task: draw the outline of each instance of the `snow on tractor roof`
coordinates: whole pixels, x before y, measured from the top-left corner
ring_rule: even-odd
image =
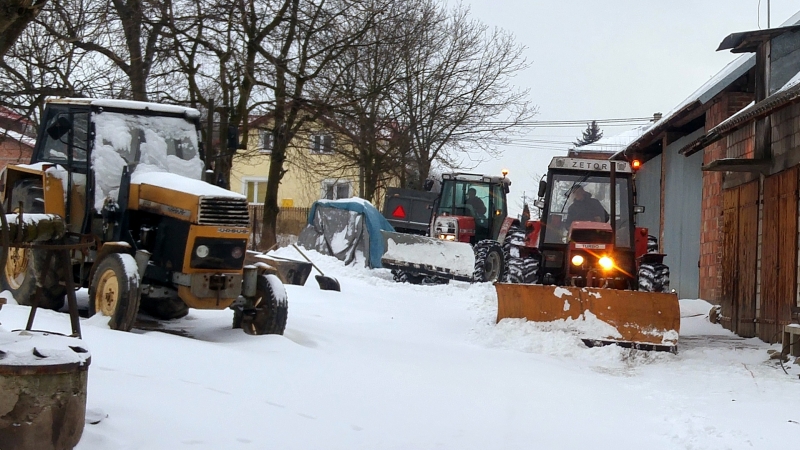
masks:
[[[452,179],[460,181],[479,182],[498,184],[511,184],[509,177],[497,176],[489,176],[480,174],[460,173],[449,173],[442,175],[443,180],[447,180]]]
[[[607,160],[587,159],[563,157],[554,157],[549,165],[549,169],[556,169],[586,171],[610,172],[610,167],[611,161]],[[616,172],[629,173],[633,173],[629,163],[624,161],[616,161]]]
[[[195,118],[200,117],[200,113],[197,109],[175,105],[126,100],[106,99],[76,98],[52,98],[47,100],[48,103],[57,104],[71,104],[84,105],[140,111],[146,111],[175,114],[184,114],[190,117]]]

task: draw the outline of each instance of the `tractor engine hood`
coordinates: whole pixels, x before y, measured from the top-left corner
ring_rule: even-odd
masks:
[[[220,225],[248,227],[249,219],[246,196],[194,179],[171,173],[157,172],[149,172],[142,174],[132,174],[128,208],[146,211],[202,225]]]

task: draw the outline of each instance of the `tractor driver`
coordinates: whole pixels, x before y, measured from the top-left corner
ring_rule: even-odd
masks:
[[[569,208],[566,220],[563,225],[568,229],[574,221],[608,222],[609,215],[600,202],[596,199],[579,184],[573,190],[571,195],[573,202]]]
[[[473,211],[474,217],[477,219],[485,216],[486,212],[486,207],[481,199],[476,196],[476,188],[469,188],[465,202],[465,204],[471,207]]]

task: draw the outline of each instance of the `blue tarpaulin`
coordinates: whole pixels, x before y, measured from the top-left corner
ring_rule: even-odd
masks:
[[[369,238],[369,266],[373,268],[381,268],[381,257],[384,252],[381,230],[394,231],[393,227],[371,203],[359,198],[348,198],[350,199],[330,200],[319,200],[314,203],[311,208],[308,217],[307,222],[309,226],[313,227],[318,207],[326,207],[356,212],[362,215],[365,219],[365,223]]]

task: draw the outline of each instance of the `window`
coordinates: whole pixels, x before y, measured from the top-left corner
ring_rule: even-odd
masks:
[[[325,180],[322,185],[322,198],[332,200],[352,197],[351,186],[350,181]]]
[[[312,153],[316,153],[327,154],[333,152],[334,144],[333,136],[329,134],[313,134],[311,141],[311,149]]]
[[[271,153],[273,146],[274,140],[274,136],[271,130],[261,129],[263,130],[259,130],[259,136],[258,149],[260,153]]]
[[[266,195],[267,183],[267,178],[245,178],[243,181],[243,190],[247,198],[248,203],[255,204],[262,204]]]

